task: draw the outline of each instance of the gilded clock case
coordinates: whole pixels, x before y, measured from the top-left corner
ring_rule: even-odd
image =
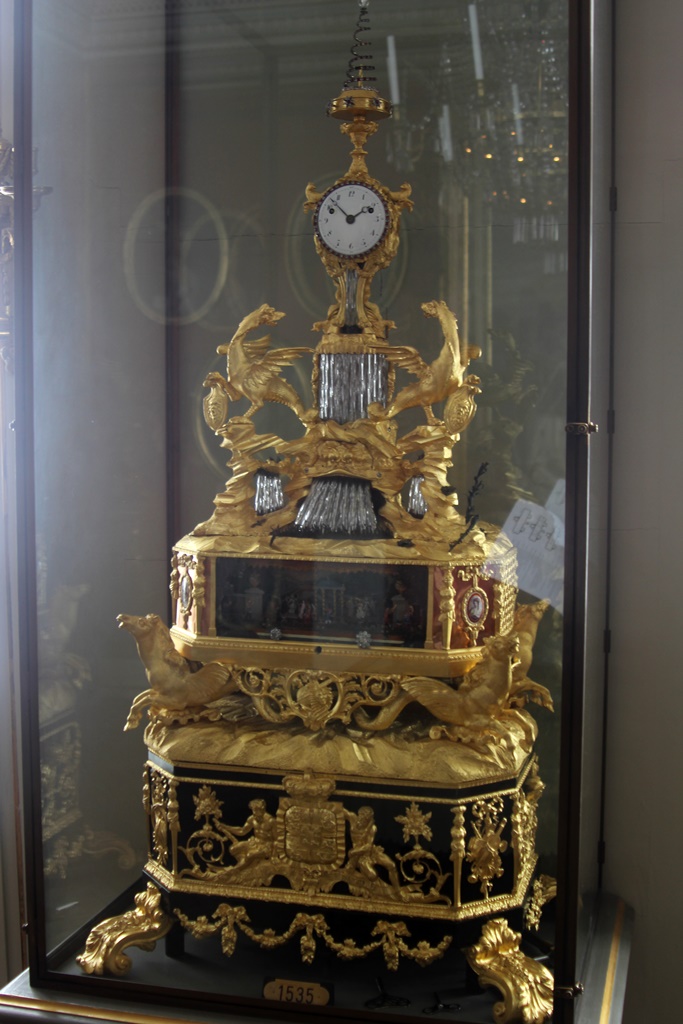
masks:
[[[282,965],[337,988],[339,1014],[417,1014],[451,981],[464,1008],[454,1019],[488,1019],[496,994],[474,995],[460,949],[485,941],[466,909],[484,896],[497,898],[516,934],[525,930],[521,907],[532,902],[531,871],[559,878],[559,900],[548,902],[539,943],[554,946],[556,977],[568,987],[576,978],[578,917],[579,852],[576,836],[582,736],[573,721],[580,706],[587,471],[586,435],[564,435],[564,422],[589,423],[585,384],[590,367],[576,321],[585,322],[586,266],[578,239],[585,212],[576,202],[584,140],[560,117],[570,175],[554,181],[563,210],[557,237],[514,239],[536,229],[515,214],[522,196],[502,145],[495,157],[509,186],[509,206],[500,199],[482,140],[469,147],[483,94],[461,71],[472,37],[442,4],[419,26],[407,4],[382,26],[409,56],[399,113],[368,145],[372,172],[393,187],[410,178],[417,211],[405,216],[399,257],[375,280],[373,298],[398,324],[401,338],[434,359],[441,341],[418,314],[422,300],[440,295],[449,302],[469,343],[482,348],[480,426],[462,439],[451,477],[464,509],[482,463],[489,462],[488,483],[472,497],[480,521],[504,525],[517,501],[544,510],[556,479],[569,478],[563,615],[556,602],[543,619],[532,674],[553,693],[556,720],[539,710],[540,736],[534,752],[472,790],[468,780],[354,777],[349,771],[303,773],[299,752],[285,771],[247,762],[222,775],[151,738],[147,760],[122,724],[145,675],[114,626],[117,613],[165,612],[165,560],[181,535],[206,517],[227,473],[201,416],[202,380],[243,314],[266,300],[288,311],[286,345],[308,345],[313,274],[320,283],[320,318],[332,299],[300,214],[302,185],[346,168],[345,147],[322,114],[335,61],[348,46],[348,19],[335,10],[330,36],[284,31],[285,4],[218,20],[221,49],[231,60],[201,59],[217,27],[215,6],[145,10],[143,46],[120,5],[69,5],[68,46],[52,4],[33,9],[33,136],[23,138],[24,154],[38,146],[40,175],[64,200],[18,211],[33,230],[34,288],[19,295],[18,327],[34,322],[32,364],[19,359],[24,408],[34,410],[35,458],[28,483],[25,659],[31,691],[27,740],[29,786],[43,799],[32,803],[32,972],[38,982],[90,993],[196,1003],[199,988],[207,1006],[261,1007],[262,983]],[[184,954],[160,935],[156,954],[134,953],[134,972],[119,982],[82,975],[74,960],[97,921],[144,905],[143,862],[148,880],[179,896],[176,909],[191,922]],[[225,828],[244,832],[233,880],[245,914],[210,917],[218,905],[196,851],[209,834],[225,838]],[[90,118],[85,135],[57,130],[50,113],[48,82],[71,94],[76,68],[92,85],[78,100]],[[418,672],[428,625],[427,605],[440,569],[425,557],[410,564],[410,586],[425,593],[418,643],[393,652]],[[111,126],[134,109],[130,137],[164,123],[165,159],[128,144],[115,158],[104,144]],[[391,989],[397,949],[415,950],[423,939],[424,964],[409,954],[404,972],[413,1008],[369,1007],[373,985]],[[567,72],[581,54],[562,6],[556,5],[554,65],[565,81],[564,100],[578,110]],[[195,578],[173,597],[172,615],[190,661],[199,654],[191,635],[197,595]],[[59,176],[89,153],[91,199],[85,212]],[[538,835],[529,850],[514,819],[536,811],[537,757],[545,784]],[[236,975],[206,973],[207,942],[235,947]],[[369,897],[377,918],[396,923],[396,895],[412,885],[401,919],[408,935],[365,928]],[[452,160],[437,121],[446,104],[467,124]],[[247,846],[255,813],[267,816],[271,845],[257,858]],[[477,829],[495,848],[491,875],[466,854]],[[306,576],[305,558],[290,555],[259,570]],[[358,631],[349,624],[337,657],[321,668],[340,673]],[[364,870],[359,851],[362,825],[382,833]],[[374,945],[361,969],[335,955],[346,940],[348,949]],[[28,197],[36,182],[20,145],[17,187]],[[48,274],[46,261],[58,237],[71,255]],[[454,882],[460,827],[467,830],[458,894]],[[261,429],[295,431],[282,408]],[[114,18],[122,32],[123,56],[107,43]],[[542,59],[532,33],[522,40],[532,66]],[[289,929],[291,945],[319,960],[296,957],[278,941]],[[382,557],[372,573],[392,580],[391,560]],[[274,877],[277,889],[304,896],[268,902]],[[487,584],[480,588],[491,609],[502,600]],[[455,957],[436,959],[447,933]],[[273,652],[259,663],[278,670],[283,657]],[[306,389],[297,368],[287,372],[292,387]],[[290,874],[269,876],[275,855]],[[528,583],[522,602],[544,597]],[[420,869],[410,883],[399,873],[404,866]],[[440,67],[437,96],[427,71]],[[478,156],[482,170],[469,171],[468,156]],[[323,639],[308,630],[307,651]],[[293,41],[306,38],[303,63]],[[294,919],[323,913],[324,923]],[[82,259],[97,239],[94,262]],[[311,850],[311,827],[323,846]],[[269,962],[264,946],[282,949]],[[263,648],[283,641],[257,637]],[[252,554],[229,553],[246,565]],[[492,25],[483,47],[495,45]],[[354,991],[346,1006],[338,991]]]

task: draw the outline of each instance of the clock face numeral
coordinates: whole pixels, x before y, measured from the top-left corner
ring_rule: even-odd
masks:
[[[337,255],[353,257],[364,256],[381,242],[386,232],[389,220],[387,208],[381,196],[371,188],[360,183],[348,183],[332,187],[319,203],[315,221],[316,230],[321,242]]]

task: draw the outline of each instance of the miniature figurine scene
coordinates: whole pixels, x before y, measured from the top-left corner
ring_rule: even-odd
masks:
[[[276,977],[297,953],[297,976],[317,979],[316,956],[334,973],[359,960],[370,978],[402,968],[437,972],[427,988],[494,986],[499,1003],[484,1002],[481,1019],[541,1023],[552,1011],[553,978],[540,945],[526,946],[554,892],[553,881],[537,874],[536,833],[544,782],[536,746],[540,725],[554,708],[549,689],[533,677],[533,647],[549,601],[518,600],[516,549],[498,526],[483,522],[460,504],[447,475],[484,389],[476,368],[480,350],[462,339],[455,314],[439,295],[425,295],[421,311],[440,330],[440,350],[430,363],[412,345],[391,343],[394,326],[370,297],[374,278],[398,256],[400,220],[413,209],[409,184],[390,188],[370,175],[365,148],[392,110],[374,86],[368,59],[353,59],[349,79],[327,110],[351,145],[350,168],[325,190],[309,183],[304,207],[312,219],[316,251],[336,290],[334,302],[314,325],[315,344],[279,347],[275,336],[284,313],[265,303],[246,314],[231,338],[217,346],[225,367],[205,377],[204,420],[228,454],[229,478],[210,515],[173,547],[170,585],[174,612],[170,629],[158,615],[119,615],[119,625],[136,643],[148,684],[133,702],[125,728],[146,727],[143,803],[150,829],[146,881],[131,910],[95,925],[79,961],[85,973],[124,973],[131,965],[125,947],[148,947],[166,935],[176,952],[185,940],[220,946],[223,957],[258,956],[260,976]],[[258,432],[256,414],[266,403],[285,408],[299,421],[298,437]],[[313,402],[309,407],[286,371],[304,361],[310,366]],[[356,39],[368,23],[368,4],[361,2]]]
[[[384,563],[365,570],[341,564],[327,567],[323,573],[314,562],[285,562],[263,563],[250,559],[238,560],[216,559],[216,631],[218,636],[257,637],[264,639],[331,639],[355,643],[359,633],[368,632],[370,641],[414,647],[424,647],[428,575],[425,566],[403,566],[400,572]]]

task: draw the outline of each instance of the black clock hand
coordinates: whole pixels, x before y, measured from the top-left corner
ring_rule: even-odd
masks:
[[[346,219],[347,223],[354,223],[357,215],[351,215],[347,213],[343,209],[340,205],[336,199],[330,201],[336,206]]]
[[[354,222],[357,217],[364,213],[368,213],[372,214],[374,211],[374,206],[365,206],[356,214],[347,216],[347,220],[351,223]]]

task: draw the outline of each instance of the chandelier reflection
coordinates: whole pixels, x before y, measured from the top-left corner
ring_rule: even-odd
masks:
[[[539,244],[551,249],[562,241],[562,214],[567,196],[567,15],[563,5],[531,0],[518,0],[512,3],[468,4],[444,40],[439,64],[432,76],[418,69],[411,59],[411,46],[387,37],[387,66],[394,116],[386,152],[389,160],[400,172],[410,172],[430,153],[444,179],[452,175],[465,195],[491,205],[499,216],[509,220],[514,243]],[[419,90],[423,107],[428,112],[416,120],[410,116],[410,95]],[[543,262],[545,271],[563,270],[560,254]]]

